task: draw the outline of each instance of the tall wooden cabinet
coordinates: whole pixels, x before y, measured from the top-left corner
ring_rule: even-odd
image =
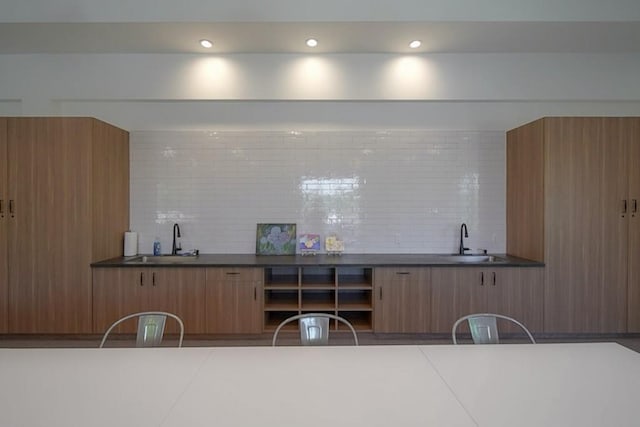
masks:
[[[0,118],[0,333],[4,333],[8,332],[8,256],[7,252],[8,238],[7,240],[9,219],[8,208],[8,189],[7,150],[7,120],[4,118]]]
[[[640,203],[640,119],[636,119],[633,123],[632,137],[629,141],[628,172],[629,180],[629,199],[628,234],[629,238],[628,245],[628,274],[627,278],[628,282],[628,332],[640,333],[640,213],[638,204]]]
[[[627,332],[640,318],[632,300],[639,300],[638,279],[635,265],[639,263],[637,237],[633,233],[637,228],[638,156],[639,133],[638,118],[569,117],[565,118],[545,118],[507,132],[507,252],[513,255],[545,261],[545,332],[596,333]]]
[[[91,118],[4,118],[0,130],[6,140],[0,139],[0,162],[7,162],[1,173],[9,172],[1,187],[4,213],[0,246],[6,251],[0,264],[0,275],[5,267],[8,271],[8,331],[12,333],[91,333],[91,315],[92,303],[90,262],[121,255],[123,232],[128,229],[129,195],[128,132]]]

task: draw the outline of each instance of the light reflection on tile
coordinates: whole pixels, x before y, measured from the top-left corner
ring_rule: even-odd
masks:
[[[335,232],[343,238],[349,253],[402,253],[453,252],[457,248],[460,224],[465,221],[469,227],[469,248],[486,248],[493,252],[503,252],[505,247],[505,137],[503,132],[435,131],[305,132],[233,132],[154,131],[131,133],[131,228],[140,233],[140,253],[150,253],[155,236],[160,237],[164,250],[171,247],[172,223],[181,223],[183,248],[198,248],[204,253],[253,253],[255,249],[255,227],[260,222],[296,222],[299,232],[326,234]]]

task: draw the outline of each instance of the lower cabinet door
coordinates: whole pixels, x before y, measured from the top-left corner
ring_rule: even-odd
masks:
[[[148,303],[148,290],[146,284],[147,277],[150,273],[150,269],[138,268],[95,268],[92,270],[93,280],[93,333],[103,333],[117,320],[129,314],[146,310]],[[136,329],[136,322],[127,322],[114,331],[121,333],[134,333]]]
[[[532,332],[543,332],[544,271],[542,267],[519,268],[515,267],[493,268],[489,273],[491,277],[491,283],[488,289],[487,311],[512,317],[524,324]],[[519,332],[521,328],[508,322],[501,322],[500,327],[500,332]]]
[[[206,332],[214,334],[230,334],[263,333],[263,278],[264,270],[260,268],[208,268],[206,272]]]
[[[456,320],[465,315],[486,311],[487,293],[486,289],[489,285],[490,278],[482,267],[441,267],[432,269],[431,278],[432,293],[431,304],[431,331],[439,333],[451,333],[452,327]]]
[[[147,287],[149,294],[147,309],[153,311],[164,311],[172,313],[180,317],[184,323],[185,333],[194,334],[205,333],[205,268],[181,267],[168,267],[164,268],[153,268],[147,278]],[[167,319],[166,332],[173,333],[178,331],[175,322]]]
[[[205,283],[205,269],[172,267],[160,268],[125,268],[93,268],[93,329],[95,333],[103,333],[115,321],[129,314],[144,311],[164,311],[172,313],[181,318],[185,327],[185,333],[205,333],[205,303],[204,295]],[[128,333],[136,333],[136,321],[131,321],[118,328],[115,332]],[[171,333],[179,332],[175,321],[168,319],[166,325],[166,332]]]
[[[424,333],[429,331],[430,325],[430,318],[429,314],[431,289],[430,288],[430,268],[417,267],[403,268],[381,267],[374,270],[374,332],[383,333]]]

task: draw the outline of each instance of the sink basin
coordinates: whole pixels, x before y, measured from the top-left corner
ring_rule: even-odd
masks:
[[[442,259],[449,262],[466,263],[483,263],[502,262],[506,261],[502,258],[491,255],[449,255],[440,257]]]
[[[192,262],[198,258],[197,255],[161,255],[159,256],[139,256],[125,261],[125,263],[132,264],[176,264]]]

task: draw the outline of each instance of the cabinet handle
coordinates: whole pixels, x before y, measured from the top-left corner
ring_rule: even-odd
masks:
[[[627,200],[625,198],[622,202],[622,217],[625,217],[625,215],[627,212],[628,208],[627,204]]]
[[[632,214],[638,213],[637,212],[637,199],[632,199]],[[634,216],[636,215],[631,215]]]
[[[227,275],[238,275],[241,273],[239,272],[226,272]]]
[[[14,206],[14,200],[10,199],[9,202],[9,211],[10,215],[12,218],[15,217]]]
[[[155,288],[156,284],[156,276],[154,271],[152,274],[152,286],[154,286]]]
[[[0,199],[0,218],[4,218],[4,200],[2,199]]]
[[[396,272],[397,275],[409,275],[412,273],[408,272]]]
[[[254,287],[254,301],[257,300],[257,290],[255,286]]]
[[[484,286],[484,272],[481,272],[481,286]]]
[[[144,284],[144,274],[142,271],[140,274],[140,286],[143,286]]]
[[[379,300],[382,300],[382,287],[380,287],[379,290]]]
[[[497,273],[493,272],[493,286],[496,286],[496,274]]]

